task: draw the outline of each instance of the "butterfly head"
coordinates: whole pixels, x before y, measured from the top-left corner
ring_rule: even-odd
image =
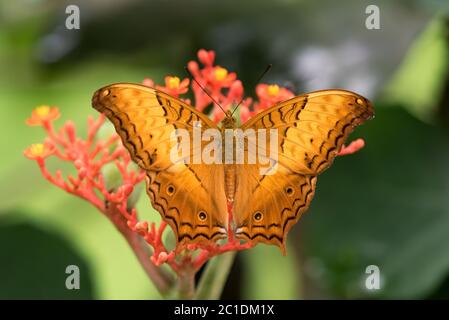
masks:
[[[229,110],[225,112],[225,117],[222,121],[222,127],[225,129],[231,129],[236,128],[236,121],[234,117],[232,116],[232,112]]]

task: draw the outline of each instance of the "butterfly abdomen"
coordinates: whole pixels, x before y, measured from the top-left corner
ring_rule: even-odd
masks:
[[[236,190],[236,171],[235,164],[226,164],[228,165],[224,165],[224,169],[225,175],[224,174],[225,182],[225,191],[226,197],[229,202],[233,202]]]

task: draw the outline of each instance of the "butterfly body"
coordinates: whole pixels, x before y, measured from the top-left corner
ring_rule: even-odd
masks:
[[[226,157],[227,155],[224,151],[222,154],[222,159],[224,174],[224,182],[226,198],[228,202],[233,202],[236,189],[236,175],[235,152],[236,148],[234,145],[232,148],[233,151],[231,160],[232,161],[227,161]],[[237,128],[236,123],[236,119],[232,115],[230,111],[225,112],[225,118],[221,121],[221,125],[220,127],[222,140],[220,145],[225,146],[226,144],[226,130],[234,130]],[[232,162],[228,164],[227,162]]]
[[[254,243],[260,242],[277,245],[285,252],[285,242],[287,233],[309,206],[314,194],[317,176],[330,165],[349,134],[357,126],[373,116],[373,109],[369,101],[357,94],[343,90],[324,90],[298,96],[274,106],[258,114],[239,128],[229,111],[219,127],[206,116],[185,103],[163,92],[136,84],[121,83],[104,87],[95,93],[92,102],[94,108],[103,113],[111,120],[134,161],[147,172],[147,192],[153,206],[171,226],[179,243],[209,243],[227,237],[230,228],[238,239]],[[217,129],[221,134],[221,145],[225,146],[227,142],[232,141],[232,149],[230,153],[222,152],[221,161],[208,164],[194,161],[207,145],[207,141],[189,143],[190,154],[178,161],[171,161],[170,152],[176,143],[170,138],[173,131],[181,129],[194,135],[196,123],[202,133],[209,129]],[[264,148],[259,137],[239,148],[233,137],[241,131],[275,130],[277,134]],[[251,150],[263,151],[264,157],[253,163],[238,163],[238,152],[243,153],[245,159],[249,158]],[[270,170],[265,170],[264,160],[268,160]],[[232,209],[232,220],[227,210],[228,203]]]

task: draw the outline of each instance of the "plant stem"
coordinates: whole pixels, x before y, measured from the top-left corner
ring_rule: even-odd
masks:
[[[179,274],[178,283],[178,299],[187,299],[189,300],[194,299],[195,295],[195,271],[192,269],[188,268],[185,270],[183,270],[182,274]]]

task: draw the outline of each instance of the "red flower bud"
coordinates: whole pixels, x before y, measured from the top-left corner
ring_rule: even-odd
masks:
[[[75,142],[76,138],[76,130],[75,125],[72,120],[71,122],[70,120],[66,122],[65,126],[65,130],[70,142]]]
[[[213,65],[215,58],[215,52],[211,50],[212,51],[207,51],[203,49],[200,49],[198,53],[198,58],[205,66],[209,67]]]

